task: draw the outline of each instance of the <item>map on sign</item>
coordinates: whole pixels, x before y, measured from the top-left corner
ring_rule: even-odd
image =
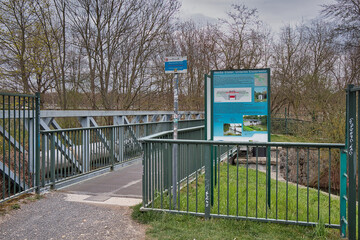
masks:
[[[252,89],[250,88],[217,88],[213,90],[215,91],[214,98],[214,102],[251,102],[252,98]]]

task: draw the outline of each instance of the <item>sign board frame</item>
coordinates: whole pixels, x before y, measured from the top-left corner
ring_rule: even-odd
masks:
[[[187,73],[187,57],[185,56],[172,56],[168,57],[165,57],[165,73]]]
[[[211,70],[211,81],[206,80],[206,97],[206,125],[207,139],[223,141],[264,142],[270,142],[270,121],[270,95],[271,91],[270,84],[270,68],[263,68],[261,69],[218,70]],[[266,121],[266,125],[261,123]],[[209,98],[209,93],[212,96]]]

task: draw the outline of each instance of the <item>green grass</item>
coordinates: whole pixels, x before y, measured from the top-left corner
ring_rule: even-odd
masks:
[[[289,135],[273,134],[271,134],[271,141],[274,142],[312,142],[312,141],[303,137],[297,137]]]
[[[205,239],[271,239],[275,240],[282,239],[340,239],[338,230],[321,228],[325,231],[320,231],[315,227],[306,227],[302,226],[255,222],[251,221],[244,221],[229,219],[216,219],[204,220],[204,218],[187,215],[180,215],[167,213],[151,212],[140,212],[140,204],[133,208],[132,218],[139,222],[150,225],[146,233],[146,239],[194,239],[198,240]]]
[[[214,204],[211,210],[211,214],[232,215],[276,219],[283,219],[314,222],[319,222],[318,217],[319,213],[321,223],[329,223],[329,195],[310,188],[307,195],[307,188],[301,187],[297,188],[295,184],[288,183],[279,181],[276,189],[276,180],[271,180],[271,208],[266,208],[266,178],[265,173],[249,169],[247,174],[245,167],[229,166],[229,172],[226,164],[220,164],[220,183],[214,189]],[[226,219],[213,219],[209,221],[205,221],[201,218],[186,216],[177,216],[163,213],[150,213],[139,214],[140,218],[147,218],[146,222],[151,223],[151,228],[148,233],[152,238],[159,235],[158,239],[272,239],[317,239],[339,239],[339,230],[329,229],[324,229],[322,224],[314,228],[310,227],[291,226],[278,224],[272,224]],[[194,182],[184,187],[180,192],[180,199],[179,211],[204,212],[204,175],[198,177],[198,185]],[[330,198],[330,218],[331,224],[339,224],[339,199],[336,195]],[[169,196],[165,194],[159,195],[151,207],[169,209]],[[320,196],[320,201],[318,206],[318,192]],[[237,169],[239,178],[237,183]],[[306,218],[309,210],[309,219]],[[226,183],[229,177],[229,185]]]
[[[239,166],[238,171],[238,185],[236,181],[237,171],[237,166],[229,166],[229,176],[227,173],[227,164],[220,164],[220,184],[214,187],[214,204],[211,210],[213,214],[256,217],[259,218],[286,219],[296,221],[307,221],[307,213],[309,210],[309,222],[318,222],[318,213],[325,223],[329,223],[329,195],[320,191],[320,202],[318,206],[318,191],[309,187],[309,195],[307,195],[307,188],[301,187],[297,188],[295,184],[278,181],[278,190],[276,190],[276,180],[271,180],[271,209],[268,208],[266,202],[266,177],[265,173],[249,169],[247,177],[246,168]],[[205,211],[204,203],[204,177],[202,174],[198,180],[198,188],[194,182],[180,192],[180,211],[203,212]],[[332,224],[339,224],[339,197],[333,196],[330,202],[330,219]],[[163,198],[158,198],[154,203],[154,208],[169,208],[169,199],[167,195],[163,195]],[[227,178],[229,178],[229,184],[227,184]],[[306,204],[309,200],[309,205]]]
[[[243,127],[243,131],[267,131],[267,126],[265,125],[257,125],[255,126],[245,126]]]

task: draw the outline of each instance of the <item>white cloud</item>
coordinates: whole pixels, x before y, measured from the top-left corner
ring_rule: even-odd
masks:
[[[273,30],[278,31],[283,26],[289,24],[293,25],[305,21],[312,19],[320,15],[321,5],[334,2],[334,0],[245,0],[241,1],[227,0],[181,0],[182,3],[181,14],[188,17],[190,16],[195,20],[201,16],[205,19],[207,17],[213,19],[222,18],[226,17],[226,11],[230,9],[232,3],[243,3],[250,8],[257,8],[260,19],[269,25]]]

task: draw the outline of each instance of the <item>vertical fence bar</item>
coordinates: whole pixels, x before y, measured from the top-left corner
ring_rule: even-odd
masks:
[[[317,205],[318,209],[318,216],[317,220],[320,221],[320,172],[321,174],[320,167],[320,148],[318,148],[318,172],[317,177],[318,177],[317,181],[317,185],[318,187],[317,191],[318,207]]]
[[[35,154],[36,180],[36,193],[39,194],[40,192],[40,147],[40,94],[38,91],[35,96],[36,103],[36,107],[35,126]]]
[[[110,130],[110,151],[111,165],[110,170],[113,171],[114,169],[114,144],[115,146],[114,141],[114,132],[115,132],[113,127],[112,127],[108,130]],[[91,140],[89,139],[90,144],[91,144]],[[90,159],[90,155],[89,158]],[[90,160],[88,161],[90,162]]]
[[[347,156],[345,150],[346,149],[341,149],[340,152],[340,227],[341,237],[344,238],[346,237],[346,230],[347,224],[346,215],[347,195],[347,179],[348,181],[347,174]]]
[[[15,143],[14,144],[14,148],[13,146],[14,154],[13,165],[14,171],[13,193],[15,194],[17,193],[16,184],[17,186],[16,181],[17,177],[16,170],[16,153],[17,151]],[[17,97],[13,96],[13,129],[14,141],[16,141],[16,122],[16,98]],[[11,132],[9,130],[9,139],[10,137]]]
[[[358,140],[357,149],[359,149],[360,147],[360,125],[359,121],[360,117],[359,118],[360,110],[360,92],[358,91],[357,91],[354,93],[355,97],[354,97],[356,100],[356,96],[357,94],[358,103],[357,108],[358,106],[358,110],[357,115],[355,111],[355,116],[357,116],[357,120],[355,117],[355,124],[358,123]],[[355,156],[354,158],[355,164],[354,162],[355,172],[355,178],[356,180],[357,173],[360,172],[358,169],[359,166],[360,168],[360,155],[355,153],[360,153],[357,151],[355,151],[354,156]],[[358,202],[360,199],[360,190],[359,192],[360,184],[360,179],[358,175],[357,180],[358,180],[357,187],[355,182],[354,186],[355,185],[356,186],[355,188],[357,192],[357,199],[355,195],[355,198]],[[360,213],[359,211],[357,221],[358,239],[360,236],[360,223],[359,216],[360,218]],[[357,154],[358,160],[358,165],[356,168],[356,161],[355,159]],[[353,211],[356,212],[356,208],[354,208]],[[355,142],[355,146],[356,148],[356,144]],[[356,142],[355,138],[354,141]],[[356,235],[356,234],[357,233],[353,234]]]
[[[23,189],[26,190],[26,175],[25,158],[25,148],[26,150],[25,143],[25,127],[26,123],[25,118],[25,111],[26,113],[25,108],[26,110],[25,105],[26,99],[24,96],[23,101],[23,107],[22,105],[23,111],[22,110],[23,114],[23,126],[22,124],[23,132],[23,137],[22,135],[23,143],[23,147],[24,151],[22,157],[23,155]]]
[[[10,119],[11,111],[10,113],[11,107],[11,99],[9,95],[8,97],[8,105],[7,103],[8,111],[8,143],[8,175],[7,180],[8,178],[8,195],[10,198],[11,194],[11,182],[10,175],[11,157],[11,144],[10,140],[11,126],[11,117]]]
[[[236,216],[240,215],[238,214],[239,202],[239,156],[240,152],[239,145],[236,145],[236,150],[237,148],[236,153]]]
[[[2,141],[3,145],[2,143],[3,150],[2,148],[3,156],[2,168],[5,171],[5,162],[6,158],[5,143],[5,134],[3,134]],[[2,123],[4,130],[6,125],[5,122],[5,95],[3,95],[2,98]],[[4,199],[6,195],[5,180],[5,172],[4,172],[2,172],[2,183],[3,181],[2,188],[2,199]]]
[[[296,148],[297,163],[296,174],[297,179],[296,182],[296,221],[298,221],[299,209],[299,148]]]
[[[328,197],[329,213],[329,226],[331,223],[331,150],[329,147],[329,177],[328,182],[329,180],[328,193],[329,193]]]
[[[307,148],[307,222],[309,222],[309,162],[310,150],[311,149]]]
[[[227,167],[227,215],[229,215],[229,200],[230,202],[229,197],[229,173],[230,157],[230,147],[228,144],[227,149],[227,159],[226,163]]]
[[[42,184],[41,185],[43,188],[45,185],[45,154],[46,150],[44,149],[46,149],[45,140],[46,139],[45,134],[42,134],[42,159],[41,170],[42,168],[41,173],[42,171],[41,180]]]
[[[348,136],[347,142],[348,150],[348,166],[349,174],[348,172],[349,180],[349,191],[348,214],[348,220],[349,239],[356,239],[356,133],[355,135],[356,129],[356,92],[352,92],[353,85],[349,85],[347,90],[348,110],[348,117],[347,121],[348,127],[348,132],[347,136]]]
[[[210,146],[206,145],[205,148],[205,189],[205,219],[209,219],[210,217],[210,194],[211,182],[211,170],[212,166],[210,156]]]
[[[279,150],[277,146],[276,148],[276,221],[278,218],[278,201],[279,185],[279,164],[278,166],[279,162]]]
[[[50,161],[50,174],[51,188],[54,188],[55,184],[55,133],[51,133],[51,145],[50,149],[51,154]]]

